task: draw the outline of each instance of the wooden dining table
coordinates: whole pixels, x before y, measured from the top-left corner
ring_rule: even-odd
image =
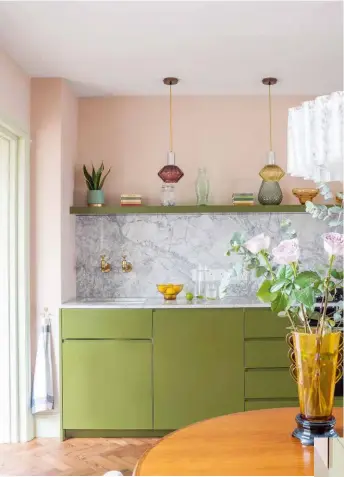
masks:
[[[303,446],[298,439],[292,437],[291,433],[296,426],[295,417],[299,412],[299,408],[281,408],[246,412],[222,416],[196,423],[167,435],[141,457],[134,471],[134,475],[141,476],[184,476],[199,475],[215,476],[220,475],[233,476],[314,476],[314,448],[310,446]],[[336,418],[336,429],[339,435],[343,436],[343,409],[337,407],[333,413]]]

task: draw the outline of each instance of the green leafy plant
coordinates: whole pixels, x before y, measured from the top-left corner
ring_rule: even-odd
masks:
[[[337,288],[343,286],[343,271],[334,267],[336,257],[343,258],[344,248],[344,235],[337,233],[323,234],[324,248],[328,255],[328,263],[320,271],[310,270],[302,270],[302,265],[299,259],[300,255],[298,239],[294,237],[294,231],[289,229],[291,224],[282,222],[282,228],[287,236],[293,236],[292,238],[284,240],[270,252],[270,237],[261,234],[248,240],[240,233],[235,233],[230,242],[230,249],[226,255],[234,253],[242,256],[245,268],[255,272],[256,277],[262,280],[256,294],[259,300],[265,303],[270,303],[271,309],[280,316],[288,317],[292,330],[297,330],[301,328],[307,333],[315,333],[321,336],[341,327],[342,321],[340,312],[343,308],[343,302],[337,303],[332,314],[327,311],[328,303],[332,300]],[[321,297],[320,312],[314,312],[318,301]],[[310,325],[317,321],[317,326]]]
[[[343,227],[343,193],[337,193],[336,196],[341,205],[337,205],[329,207],[325,205],[316,205],[309,201],[306,202],[306,210],[313,218],[327,222],[328,226],[332,228],[337,227]],[[321,195],[327,200],[333,199],[333,195],[329,187],[326,183],[317,184]]]
[[[91,175],[88,171],[85,165],[83,165],[83,171],[86,183],[89,190],[101,190],[107,177],[111,170],[111,168],[109,169],[107,173],[103,176],[104,168],[103,161],[102,163],[98,170],[95,170],[93,164],[92,166],[92,170]]]

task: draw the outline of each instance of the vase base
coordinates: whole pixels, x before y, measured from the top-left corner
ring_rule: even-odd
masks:
[[[330,420],[324,421],[309,421],[303,418],[301,414],[298,414],[295,419],[297,423],[298,427],[293,431],[292,436],[300,440],[303,445],[310,446],[314,446],[314,439],[319,438],[338,437],[338,435],[334,428],[336,421],[333,415]]]

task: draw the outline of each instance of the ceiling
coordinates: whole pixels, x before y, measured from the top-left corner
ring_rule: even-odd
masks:
[[[276,76],[280,81],[274,88],[274,94],[319,95],[343,89],[343,6],[341,1],[296,1],[250,2],[241,0],[228,2],[134,2],[130,1],[122,2],[0,2],[0,46],[32,76],[47,77],[63,77],[71,81],[78,96],[129,95],[146,95],[165,94],[166,88],[161,81],[164,76],[177,76],[182,80],[175,90],[175,94],[266,94],[266,88],[260,83],[263,76]]]

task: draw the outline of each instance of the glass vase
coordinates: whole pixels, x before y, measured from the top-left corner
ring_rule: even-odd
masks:
[[[290,355],[292,363],[291,368],[291,374],[297,383],[300,409],[300,413],[295,417],[298,425],[292,436],[299,438],[303,445],[314,445],[314,437],[333,437],[337,434],[334,429],[335,420],[332,414],[334,399],[335,384],[342,376],[343,361],[342,356],[342,343],[341,332],[333,332],[321,336],[315,332],[311,334],[299,332],[294,332],[290,335],[292,341],[290,345],[292,349]]]
[[[209,180],[207,176],[206,169],[202,168],[200,168],[198,172],[198,176],[196,181],[195,190],[196,188],[197,205],[208,205],[209,193]]]
[[[173,184],[163,184],[161,188],[161,205],[164,206],[174,206],[176,205],[175,194],[175,188]]]
[[[258,195],[258,200],[260,204],[265,205],[278,205],[282,202],[283,196],[282,191],[278,182],[276,181],[264,181],[263,179]]]

